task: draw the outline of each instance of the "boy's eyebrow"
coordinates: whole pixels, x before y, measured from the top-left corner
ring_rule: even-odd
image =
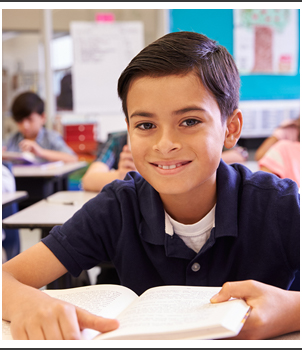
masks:
[[[152,117],[155,115],[152,113],[141,111],[137,111],[133,113],[132,113],[129,118],[131,118],[135,116],[146,117]]]
[[[205,112],[207,111],[203,108],[196,106],[190,106],[174,111],[173,112],[174,115],[180,115],[189,112],[194,111],[198,111]],[[130,115],[130,118],[135,116],[146,117],[152,117],[155,115],[152,113],[141,111],[137,111]]]
[[[205,112],[207,111],[203,108],[196,106],[189,106],[184,108],[183,108],[179,110],[174,111],[173,114],[177,115],[182,114],[193,111],[198,111]]]

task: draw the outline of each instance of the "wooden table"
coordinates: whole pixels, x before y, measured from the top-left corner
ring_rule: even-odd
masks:
[[[32,229],[39,228],[46,231],[48,233],[51,228],[56,225],[61,225],[65,222],[90,199],[96,196],[99,192],[77,191],[59,191],[40,201],[6,218],[2,222],[4,228],[27,228]],[[41,235],[45,237],[45,234]]]
[[[13,203],[19,202],[29,197],[27,191],[13,191],[15,192],[10,192],[2,193],[2,208]]]
[[[267,340],[300,340],[300,331],[295,332],[289,333],[279,336],[269,339]],[[300,346],[301,348],[301,343]]]
[[[27,200],[22,202],[20,209],[26,208],[26,207],[39,201],[40,200],[45,198],[56,192],[68,190],[68,176],[75,171],[85,168],[88,164],[87,162],[83,161],[71,163],[64,163],[62,161],[39,165],[13,165],[12,170],[16,183],[16,189],[19,191],[28,191],[29,197]]]

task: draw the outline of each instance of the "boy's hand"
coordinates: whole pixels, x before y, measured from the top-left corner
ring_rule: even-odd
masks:
[[[246,281],[232,282],[225,283],[219,293],[212,297],[211,302],[214,303],[226,301],[232,297],[244,299],[251,308],[251,312],[240,333],[236,337],[228,339],[266,339],[299,330],[300,328],[300,292],[289,291],[255,281],[251,280]]]
[[[120,154],[120,155],[117,172],[118,170],[119,174],[119,178],[123,180],[128,171],[137,171],[137,170],[134,163],[131,151],[128,145],[123,146],[123,150]]]
[[[37,157],[39,157],[43,158],[43,155],[44,149],[40,146],[34,141],[26,139],[23,139],[19,144],[19,146],[22,152],[30,152],[34,153]]]
[[[11,323],[11,332],[13,339],[26,340],[32,339],[37,340],[76,340],[81,339],[81,330],[85,328],[93,329],[102,332],[107,332],[118,328],[119,324],[117,320],[113,319],[109,319],[94,315],[85,310],[68,303],[62,301],[43,294],[40,298],[30,305],[27,309],[22,312],[16,313]]]

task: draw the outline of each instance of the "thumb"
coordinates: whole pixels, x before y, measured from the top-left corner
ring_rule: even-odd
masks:
[[[230,299],[231,298],[240,298],[246,300],[250,297],[250,294],[251,290],[249,285],[249,281],[240,281],[238,282],[228,282],[224,283],[220,291],[209,300],[213,303],[216,303],[226,301]]]
[[[119,327],[119,322],[115,319],[106,318],[99,316],[93,314],[85,310],[78,307],[76,307],[77,316],[80,329],[89,328],[104,333],[104,332],[108,332],[114,330]]]

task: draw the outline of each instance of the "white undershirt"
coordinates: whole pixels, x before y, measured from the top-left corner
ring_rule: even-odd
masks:
[[[165,212],[165,232],[171,236],[175,233],[183,240],[186,245],[197,253],[199,252],[202,247],[208,239],[212,228],[215,227],[215,212],[216,204],[207,215],[198,222],[194,224],[190,224],[186,225],[178,222],[173,219]]]

